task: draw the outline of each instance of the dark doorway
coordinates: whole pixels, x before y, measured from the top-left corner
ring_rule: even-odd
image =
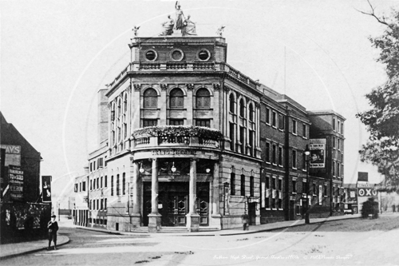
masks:
[[[291,200],[289,202],[290,206],[289,204],[289,220],[295,220],[295,201]]]
[[[249,223],[251,225],[256,225],[256,203],[248,203],[248,207]]]
[[[159,183],[158,210],[162,216],[161,221],[162,226],[186,226],[186,215],[189,211],[189,182],[171,182],[169,183],[163,182]],[[196,205],[197,211],[200,215],[200,225],[208,225],[209,209],[209,182],[205,183],[197,183],[197,200]],[[151,182],[144,182],[143,219],[143,225],[148,227],[148,216],[151,212]]]

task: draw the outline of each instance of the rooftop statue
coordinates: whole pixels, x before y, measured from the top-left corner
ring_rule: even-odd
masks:
[[[168,15],[168,20],[162,24],[163,30],[160,34],[159,36],[169,36],[173,34],[174,24],[175,24],[173,19],[172,19],[170,15]]]
[[[175,6],[176,11],[175,12],[175,19],[172,19],[170,15],[168,15],[168,21],[167,21],[163,23],[162,24],[163,29],[159,36],[169,36],[173,35],[173,33],[178,31],[179,30],[181,31],[181,35],[184,36],[193,36],[197,35],[196,30],[196,24],[192,21],[190,20],[190,16],[185,17],[183,12],[179,3],[179,1],[176,1]]]
[[[180,3],[177,1],[176,0],[175,7],[176,11],[175,12],[175,22],[174,29],[178,30],[182,30],[185,25],[185,20],[186,20],[184,16],[183,11],[181,9]]]
[[[197,35],[196,30],[196,26],[194,22],[190,20],[190,15],[188,15],[186,21],[185,19],[185,24],[183,28],[182,29],[182,35],[185,36],[190,36]]]

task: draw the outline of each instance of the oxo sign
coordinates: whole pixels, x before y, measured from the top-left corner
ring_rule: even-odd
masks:
[[[377,196],[377,191],[373,190],[375,189],[369,188],[358,188],[358,196],[360,197]]]

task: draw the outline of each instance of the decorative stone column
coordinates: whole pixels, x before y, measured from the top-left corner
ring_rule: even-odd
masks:
[[[140,227],[141,222],[140,220],[140,216],[139,197],[139,173],[138,164],[137,162],[133,162],[133,185],[132,183],[133,193],[132,202],[133,202],[131,218],[131,223],[133,227],[133,228]]]
[[[158,211],[158,186],[157,165],[157,159],[155,158],[156,159],[152,159],[152,170],[151,191],[151,198],[152,196],[151,205],[151,212],[148,216],[149,220],[148,227],[148,231],[151,232],[157,232],[161,230],[161,216]]]
[[[219,162],[215,162],[214,165],[213,178],[211,186],[212,186],[212,202],[211,200],[212,208],[212,212],[210,221],[210,225],[219,229],[221,229],[221,224],[220,203],[220,185],[219,166]]]
[[[196,200],[197,196],[196,192],[197,188],[196,184],[197,180],[196,175],[196,159],[191,159],[190,164],[190,170],[189,191],[189,212],[186,216],[187,221],[186,225],[189,232],[195,232],[199,231],[199,221],[200,215],[197,213],[196,208]]]

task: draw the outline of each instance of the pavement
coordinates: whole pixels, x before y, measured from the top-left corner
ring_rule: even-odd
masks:
[[[89,230],[113,234],[128,235],[132,235],[139,236],[137,235],[156,236],[182,236],[180,237],[189,236],[191,237],[196,236],[224,236],[243,235],[276,230],[283,230],[292,227],[299,226],[305,224],[305,219],[293,221],[285,221],[265,224],[249,226],[249,230],[244,231],[240,228],[221,230],[207,230],[206,228],[202,228],[200,232],[186,232],[176,231],[176,232],[165,230],[165,233],[156,233],[151,234],[145,231],[146,228],[141,228],[144,230],[137,232],[124,232],[88,227],[76,226],[72,224],[72,220],[65,220],[66,221],[59,222],[60,227],[73,227],[84,230]],[[48,243],[48,239],[42,240],[5,244],[0,245],[0,260],[7,258],[31,253],[47,249]],[[360,218],[360,215],[357,214],[353,215],[333,216],[325,218],[310,218],[310,224],[321,223],[331,221],[347,219],[353,219]],[[57,238],[57,247],[63,246],[71,241],[66,235],[59,234]]]

